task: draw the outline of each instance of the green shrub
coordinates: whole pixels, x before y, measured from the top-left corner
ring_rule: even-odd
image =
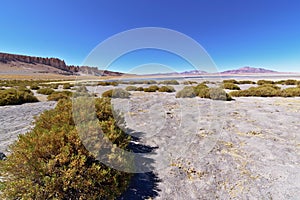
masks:
[[[175,92],[175,91],[174,87],[170,86],[164,86],[160,87],[158,91],[161,92],[166,92],[170,93]]]
[[[240,90],[240,87],[237,85],[233,83],[224,83],[222,86],[222,88],[232,90]]]
[[[287,88],[282,90],[281,92],[281,96],[284,97],[299,97],[300,95],[300,88],[298,87],[294,87],[296,88]]]
[[[176,98],[191,98],[196,97],[196,93],[194,87],[190,86],[187,86],[185,87],[181,90],[176,93]]]
[[[69,91],[56,91],[54,92],[49,95],[48,95],[47,99],[50,101],[57,101],[61,99],[69,99],[72,95],[73,93]]]
[[[82,93],[80,92],[84,93],[87,93],[88,91],[89,90],[85,87],[87,86],[81,85],[77,87],[76,90],[77,93]]]
[[[70,85],[72,84],[66,83],[64,84],[63,85],[63,89],[71,89],[72,86]]]
[[[229,80],[223,80],[224,85],[226,83],[238,84],[239,83],[237,80],[231,79],[227,79]]]
[[[258,82],[257,80],[257,85],[261,85],[270,84],[268,85],[272,84],[275,84],[275,82],[270,80],[259,80]]]
[[[117,86],[120,84],[118,82],[114,81],[102,81],[97,83],[99,84],[97,85],[104,86]]]
[[[281,96],[281,91],[279,87],[278,86],[266,84],[267,85],[261,85],[257,87],[252,87],[246,90],[236,91],[235,91],[228,93],[232,96],[237,96],[235,97],[244,96],[246,97],[251,96],[264,97],[268,97]]]
[[[52,84],[47,86],[51,87],[50,88],[54,89],[58,89],[59,85],[60,84]]]
[[[296,80],[289,79],[287,80],[282,80],[274,82],[277,84],[288,85],[297,85],[298,81]]]
[[[144,88],[144,92],[155,92],[160,89],[159,88],[157,85],[153,85],[147,88]]]
[[[195,91],[196,95],[197,96],[204,97],[204,95],[208,92],[208,88],[209,88],[205,83],[202,83],[198,84],[199,85],[193,87]]]
[[[37,93],[41,94],[48,95],[52,94],[54,91],[53,89],[49,88],[41,88],[37,90]]]
[[[231,96],[225,92],[222,88],[210,88],[209,91],[209,97],[207,97],[213,100],[217,100],[228,101],[232,100]]]
[[[100,162],[85,148],[74,124],[72,113],[72,102],[69,100],[60,100],[57,105],[56,108],[45,112],[37,119],[35,128],[31,131],[23,135],[20,135],[18,140],[11,146],[11,153],[4,162],[0,162],[0,171],[3,181],[1,194],[0,195],[1,199],[116,199],[128,186],[131,175],[108,167]],[[111,111],[111,105],[108,100],[100,99],[96,99],[96,111],[98,120],[104,135],[120,148],[125,149],[129,142],[129,138],[116,124]],[[106,116],[101,118],[97,113],[104,113],[98,108],[105,110]],[[79,113],[85,115],[89,113]]]
[[[31,90],[37,90],[41,88],[36,84],[32,84],[30,87]]]
[[[21,90],[13,88],[5,90],[0,90],[0,106],[9,105],[17,105],[25,103],[34,102],[38,102],[38,100],[33,94],[30,90],[26,89],[27,90]]]
[[[157,84],[157,81],[153,80],[146,80],[142,82],[144,83],[142,84]]]
[[[130,94],[129,92],[125,90],[120,88],[115,88],[117,89],[112,89],[104,92],[102,95],[102,97],[115,98],[129,98]]]
[[[137,87],[135,86],[127,86],[126,89],[128,91],[136,91]]]
[[[144,91],[144,88],[143,87],[140,87],[136,88],[136,91]]]
[[[256,84],[256,82],[248,80],[242,80],[237,82],[239,83],[237,84]]]
[[[187,85],[197,84],[199,82],[193,81],[185,81],[183,82],[182,83],[182,84]]]
[[[176,80],[167,80],[159,82],[159,84],[170,85],[179,85],[179,82]]]

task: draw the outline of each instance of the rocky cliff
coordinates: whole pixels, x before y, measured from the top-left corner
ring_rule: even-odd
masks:
[[[56,58],[47,58],[30,56],[13,54],[5,53],[1,53],[0,51],[0,62],[4,63],[17,62],[31,64],[38,64],[50,66],[64,71],[67,72],[63,74],[67,74],[73,75],[78,74],[85,74],[99,76],[117,76],[122,75],[122,73],[109,71],[105,70],[99,70],[97,67],[83,66],[66,65],[66,64],[63,60]]]

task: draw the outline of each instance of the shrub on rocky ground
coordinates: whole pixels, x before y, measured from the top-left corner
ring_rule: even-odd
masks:
[[[99,84],[97,85],[104,86],[118,86],[119,83],[115,81],[101,81],[97,83]]]
[[[235,91],[228,93],[232,96],[237,96],[235,97],[243,96],[247,97],[248,96],[267,97],[281,96],[281,91],[279,87],[274,85],[267,84],[265,85],[261,85],[257,87],[252,87],[246,90]]]
[[[72,95],[73,93],[69,91],[56,91],[54,92],[49,95],[48,95],[47,99],[50,101],[57,101],[61,99],[69,99]]]
[[[228,80],[223,80],[224,85],[225,83],[229,83],[238,84],[239,82],[237,80],[233,79],[226,79]]]
[[[69,83],[65,83],[64,85],[63,83],[63,89],[72,89],[70,88],[74,86]]]
[[[183,82],[182,83],[182,84],[187,85],[198,84],[198,82],[194,81],[185,81]]]
[[[37,93],[40,94],[49,95],[53,93],[55,91],[51,88],[41,88],[37,90]]]
[[[38,100],[29,89],[20,89],[10,88],[12,89],[0,90],[0,106],[9,105],[17,105],[25,103],[34,102],[38,102]]]
[[[300,95],[300,88],[298,87],[294,87],[296,88],[287,88],[282,90],[281,92],[281,96],[284,97],[299,97]]]
[[[164,86],[160,87],[158,91],[161,92],[166,92],[170,93],[175,92],[175,91],[174,87],[170,86]]]
[[[209,96],[205,98],[208,98],[214,100],[230,101],[232,100],[232,97],[228,94],[221,88],[210,88],[209,91]]]
[[[37,90],[41,88],[36,84],[32,84],[30,87],[31,90]]]
[[[179,85],[179,82],[176,80],[167,80],[159,82],[159,84],[170,85]]]
[[[239,80],[237,84],[256,84],[256,82],[248,80],[241,80],[240,82]]]
[[[137,86],[136,91],[144,91],[144,88],[142,87],[138,87]]]
[[[130,93],[129,92],[125,90],[120,88],[115,88],[117,89],[112,89],[104,92],[103,94],[102,92],[102,97],[115,98],[128,98],[130,97]]]
[[[197,96],[195,91],[194,87],[191,86],[187,86],[185,87],[181,90],[176,93],[176,98],[192,98]]]
[[[276,81],[275,84],[288,85],[297,85],[298,81],[297,80],[287,79],[289,80],[284,80]]]
[[[127,173],[110,168],[97,160],[94,155],[85,148],[75,126],[72,115],[72,102],[69,100],[60,100],[55,109],[44,112],[37,120],[33,130],[23,135],[20,135],[18,140],[11,146],[11,154],[7,156],[6,160],[0,162],[0,173],[2,182],[0,186],[0,195],[1,199],[116,199],[128,186],[131,175]],[[96,99],[96,109],[97,119],[104,135],[111,141],[120,148],[125,149],[129,142],[129,137],[117,126],[112,114],[110,101],[107,99]],[[83,115],[90,114],[83,111],[78,114]],[[113,155],[113,148],[109,153]],[[103,145],[100,141],[99,146]]]
[[[269,84],[270,85],[271,83],[271,85],[276,83],[275,82],[270,80],[259,80],[258,82],[257,80],[257,85],[262,85]]]
[[[222,88],[232,90],[240,90],[240,87],[237,85],[233,83],[224,83],[222,86]]]
[[[127,86],[125,89],[128,91],[136,91],[137,87],[135,86]]]
[[[157,85],[153,85],[147,88],[144,88],[144,92],[155,92],[160,89],[159,88]]]

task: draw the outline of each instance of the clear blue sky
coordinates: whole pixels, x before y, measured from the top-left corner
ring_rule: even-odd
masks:
[[[194,39],[202,45],[214,60],[220,70],[231,69],[246,66],[260,67],[282,71],[300,71],[300,1],[296,0],[189,0],[182,1],[176,0],[112,0],[108,1],[98,0],[71,0],[7,0],[1,1],[0,22],[0,51],[5,52],[47,57],[57,57],[65,60],[67,64],[80,65],[92,49],[104,40],[113,35],[126,30],[141,27],[162,27],[172,29],[183,33]],[[127,60],[123,58],[118,61],[119,71],[128,71],[128,61],[131,60],[135,66],[154,62],[165,64],[164,57],[169,61],[172,56],[164,56],[164,51],[155,59],[159,52],[153,50],[129,56]],[[133,61],[140,58],[139,62]]]

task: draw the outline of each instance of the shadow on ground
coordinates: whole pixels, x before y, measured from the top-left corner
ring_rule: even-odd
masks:
[[[132,178],[131,182],[128,189],[124,192],[122,196],[117,199],[119,200],[136,200],[151,199],[157,196],[159,191],[158,187],[158,183],[160,182],[159,178],[151,171],[152,172],[139,173],[135,173]],[[138,142],[140,141],[138,137],[136,137],[132,136],[132,142],[129,144],[128,149],[135,153],[153,153],[154,149],[158,148],[156,147],[152,147],[144,145]],[[153,160],[151,159],[146,158],[148,164],[152,164],[148,162],[153,162]],[[144,133],[139,133],[139,137],[140,136]]]

